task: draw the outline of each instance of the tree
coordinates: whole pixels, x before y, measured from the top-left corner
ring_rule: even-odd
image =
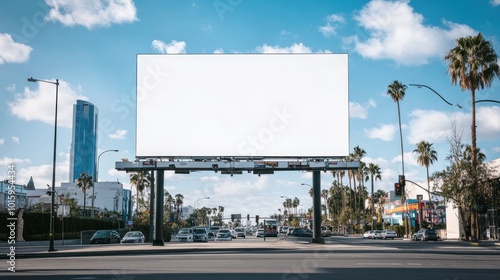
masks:
[[[180,217],[182,212],[182,208],[184,196],[180,193],[175,195],[175,203],[177,211],[176,214],[177,212],[176,216],[177,220],[180,220]]]
[[[400,101],[403,100],[407,86],[396,80],[393,83],[388,86],[387,94],[393,99],[393,101],[397,103],[398,115],[399,126],[400,136],[401,155],[402,157],[402,173],[404,176],[404,153],[403,146],[401,122],[400,105]]]
[[[139,213],[140,208],[139,203],[139,196],[144,194],[143,193],[144,189],[150,187],[150,174],[147,170],[142,170],[138,172],[130,175],[130,183],[131,185],[136,187],[136,213]]]
[[[431,209],[431,226],[433,223],[432,216],[432,205],[430,185],[429,166],[438,160],[437,153],[432,146],[433,144],[423,140],[416,144],[418,146],[413,151],[413,153],[418,153],[417,162],[418,163],[426,168],[427,190],[429,202],[429,206]]]
[[[500,77],[500,67],[498,63],[498,57],[493,48],[490,42],[485,40],[480,32],[475,36],[469,36],[457,39],[457,45],[445,55],[444,59],[450,62],[447,71],[450,76],[453,85],[458,83],[462,91],[470,90],[471,94],[471,114],[472,118],[471,127],[471,135],[472,149],[471,153],[472,159],[472,175],[474,179],[471,186],[473,195],[473,199],[475,199],[478,184],[476,176],[477,159],[476,155],[477,151],[476,138],[476,113],[475,109],[476,97],[476,91],[485,87],[490,87],[495,77]],[[473,227],[472,232],[472,239],[478,239],[479,235],[479,228],[477,216],[477,212],[473,213],[472,220]]]
[[[93,178],[86,173],[81,173],[79,177],[76,181],[76,183],[77,187],[81,189],[83,194],[84,202],[83,212],[85,216],[86,208],[86,194],[87,190],[93,187]]]
[[[377,164],[369,163],[368,167],[366,167],[366,170],[368,174],[368,176],[366,176],[366,179],[370,179],[371,183],[371,207],[372,213],[375,213],[374,200],[374,180],[381,180],[381,173],[380,168]]]

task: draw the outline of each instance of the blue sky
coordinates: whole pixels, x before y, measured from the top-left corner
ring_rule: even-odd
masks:
[[[51,183],[54,113],[54,85],[27,82],[28,77],[60,81],[56,184],[68,181],[71,138],[72,107],[77,98],[87,100],[99,108],[99,152],[109,149],[119,149],[119,153],[106,153],[100,160],[100,180],[119,180],[128,188],[129,174],[114,170],[114,162],[124,158],[135,159],[135,109],[136,55],[140,53],[257,53],[280,52],[308,53],[315,52],[347,53],[349,57],[350,149],[358,145],[368,153],[363,161],[377,163],[382,169],[382,180],[376,182],[375,189],[391,190],[401,170],[401,158],[396,104],[386,95],[387,87],[395,79],[405,84],[418,83],[429,85],[452,103],[464,107],[448,106],[428,89],[409,87],[401,104],[406,178],[416,181],[425,180],[425,168],[418,165],[413,150],[420,140],[433,142],[439,159],[430,169],[430,173],[444,169],[449,148],[447,140],[453,123],[463,132],[463,143],[470,143],[470,94],[451,84],[444,54],[454,46],[457,38],[482,33],[500,54],[500,0],[478,0],[436,1],[382,1],[211,0],[203,1],[170,0],[166,1],[99,0],[85,1],[55,0],[0,1],[0,161],[0,167],[7,178],[7,165],[15,163],[17,182],[25,185],[32,175],[38,189]],[[198,207],[224,205],[228,214],[232,213],[270,215],[282,207],[282,196],[299,198],[303,209],[311,206],[308,188],[300,183],[311,184],[311,174],[292,172],[259,177],[249,174],[232,177],[206,172],[188,175],[166,174],[165,186],[172,194],[183,193],[186,206],[203,197],[212,198],[196,203]],[[477,107],[478,145],[490,161],[500,157],[500,105],[495,103],[479,103]],[[477,99],[500,99],[500,82],[495,80],[492,87],[478,92]],[[322,176],[322,188],[330,188],[332,176],[324,172]],[[318,129],[328,129],[333,119],[315,123]],[[168,130],[169,125],[166,121],[162,128]]]

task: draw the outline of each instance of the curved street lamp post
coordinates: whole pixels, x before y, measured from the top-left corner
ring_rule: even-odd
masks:
[[[33,77],[27,78],[28,82],[41,82],[48,83],[56,85],[55,113],[54,135],[53,146],[53,155],[52,178],[52,184],[50,192],[51,196],[50,225],[50,229],[49,236],[50,234],[49,248],[49,252],[57,250],[54,247],[54,229],[55,213],[54,209],[55,201],[55,179],[56,159],[56,155],[57,133],[57,123],[58,101],[58,90],[59,82],[57,78],[55,82],[46,80],[34,79]]]
[[[114,149],[109,149],[111,150],[106,150],[102,152],[99,154],[96,167],[94,171],[94,183],[98,183],[98,177],[97,177],[99,173],[99,162],[101,155],[102,155],[107,152],[117,152],[120,150]],[[94,218],[94,209],[95,191],[95,184],[94,185],[92,188],[92,193],[91,200],[92,198],[91,209],[92,207],[91,217]]]

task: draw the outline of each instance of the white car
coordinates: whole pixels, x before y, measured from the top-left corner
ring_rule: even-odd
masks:
[[[181,228],[177,234],[176,236],[176,240],[180,242],[193,242],[193,229],[189,228]]]
[[[372,238],[373,234],[373,230],[368,231],[364,232],[363,237],[364,238]]]
[[[265,233],[264,234],[264,229],[259,229],[258,228],[256,237],[264,237]]]
[[[382,239],[393,239],[397,237],[397,233],[394,231],[389,229],[387,230],[382,231],[381,235]]]
[[[222,229],[220,230],[219,230],[216,236],[216,241],[231,241],[233,239],[232,235],[231,230],[227,229]]]
[[[196,242],[208,242],[208,233],[206,228],[202,227],[193,227],[193,241]]]
[[[372,239],[382,239],[381,233],[382,235],[382,230],[373,230],[373,232],[371,238]]]

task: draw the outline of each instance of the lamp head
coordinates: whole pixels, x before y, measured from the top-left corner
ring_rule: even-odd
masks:
[[[31,77],[27,79],[29,83],[30,82],[37,82],[38,80]]]

